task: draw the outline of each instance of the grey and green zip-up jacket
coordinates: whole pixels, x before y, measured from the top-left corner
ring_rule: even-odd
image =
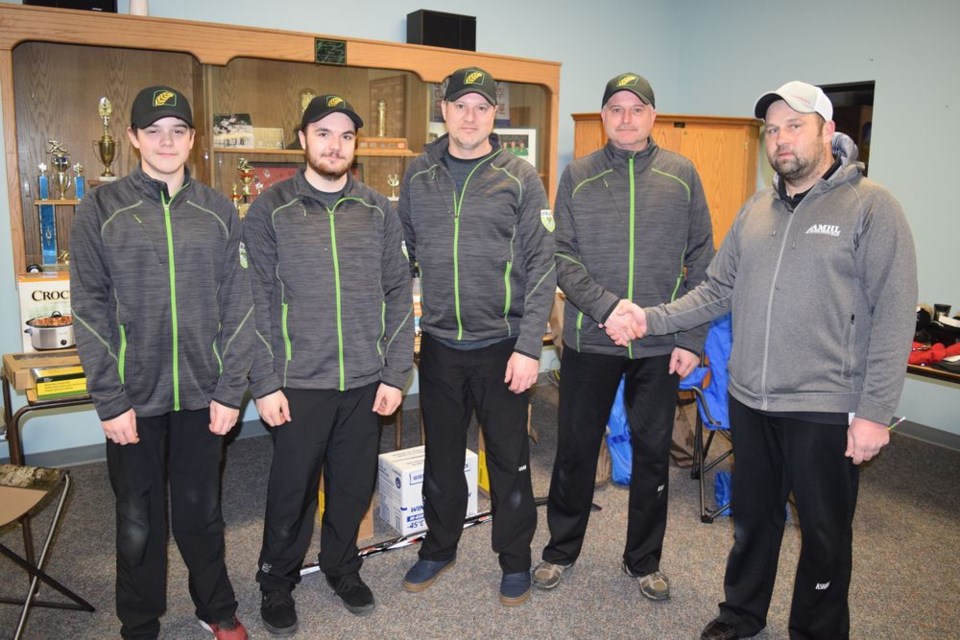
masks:
[[[651,333],[664,333],[700,324],[733,309],[733,347],[729,364],[729,392],[744,404],[757,410],[776,412],[846,412],[880,423],[888,423],[898,405],[916,321],[917,283],[915,251],[911,232],[899,203],[888,191],[863,176],[863,165],[856,161],[856,146],[845,134],[834,136],[834,153],[843,163],[828,179],[818,181],[794,210],[781,198],[775,186],[754,195],[742,208],[708,272],[708,279],[684,298],[646,311]]]
[[[648,336],[622,348],[613,343],[600,326],[623,298],[645,307],[673,300],[701,282],[714,252],[711,219],[699,175],[690,160],[657,146],[651,137],[645,150],[636,152],[622,150],[609,143],[603,148],[568,165],[559,182],[556,206],[557,240],[556,260],[559,285],[566,296],[563,343],[579,352],[640,358],[670,354],[676,346],[700,354],[707,328],[694,328],[674,335]]]
[[[420,268],[422,299],[421,326],[425,332],[441,339],[470,342],[516,338],[515,351],[538,360],[556,286],[552,212],[541,181],[532,165],[501,148],[497,135],[490,135],[493,152],[478,164],[467,179],[460,194],[443,161],[449,138],[445,135],[425,147],[424,153],[412,162],[403,179],[398,210],[403,225],[408,255]]]
[[[307,182],[302,168],[295,176],[268,189],[255,200],[243,222],[243,234],[252,265],[251,280],[255,303],[259,343],[251,375],[251,393],[258,398],[281,388],[348,390],[377,382],[404,389],[413,366],[413,307],[409,265],[402,251],[402,229],[389,199],[349,176],[342,196],[329,211],[318,198],[319,193]]]
[[[70,259],[71,300],[78,349],[91,397],[101,421],[111,419],[133,408],[140,417],[158,416],[172,411],[205,409],[212,400],[237,409],[247,386],[254,336],[252,297],[240,245],[240,225],[234,207],[223,195],[185,175],[183,187],[171,197],[164,182],[154,180],[138,168],[129,175],[88,192],[79,205],[71,228]]]

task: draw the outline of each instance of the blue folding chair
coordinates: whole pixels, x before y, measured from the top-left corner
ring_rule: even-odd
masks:
[[[708,461],[708,455],[715,435],[719,433],[730,441],[727,393],[728,375],[727,365],[732,345],[732,330],[730,313],[712,320],[706,339],[701,365],[681,381],[680,390],[692,391],[695,395],[698,408],[695,429],[693,461],[691,477],[699,481],[700,517],[702,522],[711,523],[730,506],[729,501],[711,508],[707,506],[705,495],[705,475],[732,454],[732,449],[728,449]],[[704,443],[704,430],[709,433]]]

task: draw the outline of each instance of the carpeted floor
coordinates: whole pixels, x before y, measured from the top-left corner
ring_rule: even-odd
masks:
[[[517,608],[503,608],[496,599],[500,570],[489,545],[490,524],[465,530],[456,567],[421,595],[403,592],[402,574],[416,560],[416,546],[377,555],[365,561],[362,574],[377,596],[378,607],[370,616],[356,617],[345,610],[318,573],[307,576],[295,592],[301,623],[297,638],[330,638],[412,640],[451,638],[612,638],[671,639],[697,638],[703,625],[713,617],[721,599],[724,563],[733,535],[729,518],[710,525],[699,522],[696,486],[686,469],[671,468],[670,514],[661,569],[671,577],[673,597],[665,604],[643,600],[634,581],[620,573],[627,491],[611,484],[598,489],[594,501],[603,508],[592,515],[585,547],[579,562],[554,592],[534,591],[531,601]],[[854,639],[938,639],[958,637],[960,626],[960,453],[897,435],[878,460],[864,468],[855,531],[856,554],[851,599]],[[98,607],[95,614],[36,609],[31,614],[25,638],[118,638],[119,625],[113,612],[114,504],[103,462],[71,469],[74,489],[47,569]],[[267,473],[273,451],[269,437],[240,438],[228,447],[224,477],[224,511],[227,524],[227,561],[240,603],[239,614],[254,638],[270,638],[259,622],[259,593],[254,577],[260,542]],[[210,637],[197,625],[187,593],[185,568],[171,540],[167,614],[163,618],[162,638],[187,640]],[[556,440],[556,388],[541,383],[534,399],[533,419],[541,439],[531,450],[536,494],[546,495]],[[791,516],[781,554],[781,570],[766,629],[758,639],[785,639],[792,575],[800,543],[796,521]],[[27,584],[12,564],[0,558],[0,595],[17,597]],[[0,604],[0,636],[11,636],[19,613],[15,607]],[[407,412],[404,446],[417,445],[416,412]],[[534,547],[534,563],[548,537],[542,507]],[[1,541],[20,550],[19,530],[4,530]],[[386,539],[398,535],[378,519],[374,539]],[[394,430],[385,426],[380,450],[392,451]],[[248,424],[244,430],[257,431],[261,426]]]

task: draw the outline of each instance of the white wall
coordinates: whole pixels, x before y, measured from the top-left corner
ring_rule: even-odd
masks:
[[[926,0],[877,10],[874,3],[863,0],[840,3],[818,0],[787,6],[766,0],[661,2],[656,0],[599,0],[572,2],[490,0],[480,3],[451,0],[430,7],[419,0],[359,0],[351,4],[297,0],[277,4],[282,10],[265,10],[263,1],[199,2],[192,0],[150,0],[150,15],[393,41],[405,41],[407,13],[423,8],[477,16],[477,48],[482,51],[562,62],[558,152],[561,169],[572,158],[573,128],[569,113],[597,111],[605,82],[614,75],[629,70],[645,74],[654,87],[660,112],[750,116],[755,96],[794,77],[820,83],[873,80],[877,82],[870,176],[889,187],[902,201],[913,226],[920,257],[921,300],[960,305],[960,283],[956,277],[952,203],[944,186],[960,140],[958,119],[949,117],[960,105],[960,87],[946,66],[960,59],[955,26],[960,23],[960,5],[948,0]],[[24,435],[27,452],[48,451],[102,442],[102,435],[93,412],[76,412],[33,418]],[[914,421],[960,434],[958,412],[948,410],[957,404],[957,389],[909,379],[900,411]],[[19,322],[12,260],[0,258],[0,352],[20,351]],[[0,257],[12,253],[8,223],[0,222]],[[8,201],[4,166],[0,166],[0,208]],[[126,13],[128,0],[119,0],[119,10]]]

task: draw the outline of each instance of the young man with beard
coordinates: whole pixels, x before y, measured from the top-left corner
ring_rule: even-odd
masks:
[[[140,155],[140,164],[130,175],[99,187],[83,198],[72,226],[70,275],[78,351],[88,382],[88,389],[106,434],[107,467],[116,499],[117,556],[116,605],[124,639],[157,638],[166,604],[167,565],[166,490],[169,481],[171,528],[189,574],[189,591],[202,625],[221,640],[246,640],[247,633],[236,617],[237,603],[224,561],[224,523],[221,511],[220,474],[224,436],[236,424],[253,352],[252,302],[236,211],[223,195],[193,180],[186,166],[196,136],[188,98],[172,87],[156,86],[141,90],[133,102],[128,138]]]
[[[359,526],[374,491],[379,440],[379,416],[391,415],[398,407],[413,364],[413,312],[409,264],[403,253],[401,225],[387,198],[354,179],[350,171],[355,152],[357,130],[364,124],[352,106],[337,94],[314,97],[303,113],[299,135],[307,168],[262,193],[251,206],[242,229],[252,265],[252,284],[260,344],[251,373],[251,389],[260,415],[269,427],[275,448],[269,480],[263,541],[257,577],[262,593],[261,615],[265,629],[276,635],[292,635],[298,628],[292,591],[300,579],[299,569],[311,542],[321,471],[324,478],[326,506],[321,524],[319,565],[328,583],[351,612],[362,616],[375,608],[374,595],[358,575],[361,564],[356,543]]]
[[[419,552],[420,559],[405,575],[404,586],[409,592],[423,591],[454,563],[467,505],[467,489],[463,471],[468,429],[474,407],[484,434],[494,514],[492,544],[501,566],[500,601],[507,606],[519,605],[529,597],[531,556],[530,547],[537,520],[532,491],[527,434],[528,389],[537,380],[543,336],[555,291],[553,219],[541,180],[532,165],[504,150],[493,131],[496,112],[496,82],[485,70],[469,67],[455,71],[448,79],[441,107],[448,133],[425,147],[423,154],[412,162],[404,177],[398,208],[411,261],[420,267],[422,292],[420,394],[426,440],[423,498],[425,519],[429,530]]]
[[[598,455],[610,411],[621,377],[625,377],[625,406],[631,433],[632,465],[626,539],[621,566],[624,573],[637,580],[642,596],[660,601],[670,598],[670,582],[660,568],[668,505],[669,456],[679,381],[698,364],[707,327],[616,345],[601,328],[604,323],[617,328],[626,318],[616,310],[669,301],[701,282],[714,251],[710,215],[698,173],[690,160],[657,146],[651,134],[656,116],[654,93],[648,81],[636,73],[623,73],[608,81],[602,99],[601,119],[609,141],[603,149],[569,164],[560,181],[557,199],[557,269],[559,284],[566,296],[557,450],[547,505],[547,519],[551,536],[532,578],[540,589],[554,589],[581,554],[590,513]]]
[[[631,328],[615,338],[624,341],[633,332],[660,335],[702,324],[728,311],[733,311],[733,348],[729,364],[730,417],[734,452],[732,503],[735,524],[734,543],[728,559],[719,616],[704,628],[701,639],[730,640],[754,636],[766,626],[785,522],[785,506],[791,491],[795,497],[802,539],[789,622],[790,638],[842,640],[850,636],[848,593],[852,568],[852,524],[858,492],[859,464],[872,458],[889,442],[888,425],[900,399],[914,327],[917,286],[915,250],[909,226],[898,202],[888,191],[863,176],[863,165],[856,161],[857,148],[848,136],[835,133],[832,104],[820,88],[795,80],[761,96],[755,104],[755,116],[764,120],[767,158],[776,172],[773,188],[758,193],[745,204],[708,271],[706,282],[680,300],[631,314]]]

